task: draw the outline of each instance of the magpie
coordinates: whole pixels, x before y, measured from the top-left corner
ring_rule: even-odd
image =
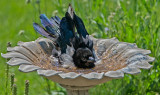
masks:
[[[41,22],[43,27],[36,23],[33,23],[33,26],[36,31],[41,34],[41,35],[53,40],[56,44],[57,47],[60,48],[61,54],[65,54],[67,49],[67,46],[73,47],[75,51],[74,52],[72,56],[73,60],[75,66],[79,68],[91,68],[95,67],[95,56],[93,46],[93,42],[90,38],[88,33],[83,22],[81,18],[76,15],[70,3],[68,9],[68,10],[65,14],[65,15],[61,20],[58,16],[52,17],[50,18],[52,19],[48,19],[45,14],[41,14],[40,17]],[[56,48],[55,50],[54,48],[53,53],[54,57],[55,55],[58,56]]]

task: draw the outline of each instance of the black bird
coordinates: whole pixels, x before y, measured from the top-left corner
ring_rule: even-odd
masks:
[[[80,68],[91,68],[95,67],[95,63],[94,65],[95,60],[94,55],[92,51],[92,49],[90,49],[91,45],[90,47],[89,40],[86,38],[85,40],[82,36],[79,38],[74,38],[73,40],[73,44],[75,51],[72,57],[73,57],[73,60],[76,66]]]
[[[46,37],[54,40],[57,45],[57,47],[59,47],[61,51],[61,55],[62,54],[66,53],[67,45],[69,46],[73,46],[75,50],[73,56],[72,55],[73,61],[76,67],[81,68],[91,68],[95,67],[95,56],[93,46],[93,42],[89,37],[89,35],[86,29],[85,28],[84,24],[81,18],[77,16],[73,10],[73,9],[70,4],[68,10],[65,14],[65,18],[64,16],[61,21],[60,18],[56,16],[54,18],[48,19],[44,14],[40,15],[41,22],[43,26],[44,27],[39,26],[37,23],[33,23],[33,26],[36,31],[42,35]],[[53,53],[54,55],[58,55],[56,54],[55,53],[57,52],[54,48]],[[75,30],[76,27],[77,33]]]

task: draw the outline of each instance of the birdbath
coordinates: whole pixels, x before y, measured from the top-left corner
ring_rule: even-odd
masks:
[[[154,61],[153,57],[147,56],[152,52],[149,50],[141,49],[136,46],[136,44],[129,43],[123,42],[119,42],[116,38],[106,39],[97,39],[91,36],[90,37],[94,43],[94,47],[96,56],[100,59],[96,61],[94,68],[90,69],[84,69],[76,68],[73,64],[69,63],[68,59],[70,58],[69,56],[65,55],[61,55],[64,62],[68,62],[69,66],[57,63],[59,62],[57,58],[52,56],[52,50],[56,47],[53,41],[47,38],[38,38],[37,40],[29,42],[18,42],[18,46],[12,47],[8,47],[7,49],[8,53],[0,55],[4,58],[11,59],[6,63],[12,66],[19,65],[19,70],[23,72],[27,72],[37,71],[38,74],[47,78],[55,82],[59,83],[62,87],[66,88],[68,95],[89,95],[88,90],[93,87],[99,84],[104,83],[113,79],[122,78],[124,77],[124,74],[137,74],[141,72],[140,68],[141,69],[149,69],[153,66],[148,63]]]

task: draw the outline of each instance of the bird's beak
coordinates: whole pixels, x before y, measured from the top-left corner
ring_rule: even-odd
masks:
[[[95,59],[93,57],[89,57],[90,58],[86,61],[89,63],[91,63],[95,62]]]
[[[69,4],[68,11],[69,14],[72,19],[73,19],[74,11],[71,5],[72,4]]]

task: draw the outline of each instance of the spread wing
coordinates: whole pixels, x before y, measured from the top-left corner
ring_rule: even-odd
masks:
[[[59,28],[61,20],[60,19],[58,16],[53,17],[49,20],[46,16],[45,14],[41,14],[40,17],[41,22],[43,26],[42,28],[39,24],[35,23],[33,23],[33,26],[36,32],[40,33],[41,35],[51,39],[56,38],[60,35],[60,29]]]
[[[53,39],[51,38],[55,36],[53,35],[49,32],[48,32],[42,27],[38,24],[37,23],[33,23],[33,26],[35,30],[36,31],[43,36],[48,37],[46,38],[50,38]]]
[[[60,30],[61,36],[65,39],[63,39],[67,45],[70,45],[70,39],[74,37],[73,30],[74,26],[72,25],[74,25],[70,20],[69,22],[65,16],[64,18],[62,18],[60,25]]]

